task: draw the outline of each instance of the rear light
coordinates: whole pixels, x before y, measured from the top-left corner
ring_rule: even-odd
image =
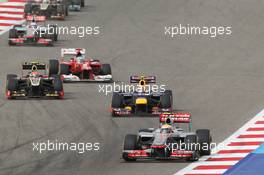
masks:
[[[11,98],[11,91],[7,90],[9,91],[6,91],[6,98],[9,99]]]
[[[60,91],[59,94],[59,98],[62,99],[64,98],[64,91]]]
[[[162,148],[166,148],[166,145],[152,145],[151,148],[156,148],[161,149]]]

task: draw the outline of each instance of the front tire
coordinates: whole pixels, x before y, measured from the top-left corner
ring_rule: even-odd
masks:
[[[160,107],[163,108],[172,108],[172,104],[173,100],[172,91],[170,90],[165,90],[164,94],[161,96],[160,103]]]
[[[60,75],[69,75],[70,73],[70,69],[69,65],[65,64],[60,64]]]
[[[9,91],[10,91],[11,94],[12,92],[17,90],[18,88],[18,80],[16,79],[17,77],[17,75],[13,74],[8,74],[6,78],[6,92]],[[7,97],[10,99],[11,99],[11,97]]]
[[[196,133],[198,138],[198,142],[201,146],[199,147],[204,148],[204,147],[207,148],[206,150],[202,150],[201,148],[200,153],[202,155],[210,155],[211,153],[211,140],[210,131],[207,129],[200,129],[196,131]]]
[[[125,136],[124,143],[124,150],[137,150],[137,144],[138,138],[137,140],[137,135],[131,134],[129,134]],[[132,158],[128,157],[127,153],[123,153],[123,159],[126,161],[136,161],[136,158]]]
[[[197,135],[193,134],[194,135],[187,135],[185,138],[185,150],[189,151],[193,151],[194,155],[193,153],[192,157],[187,158],[186,160],[189,161],[197,161],[199,158],[199,154],[197,146],[200,146],[196,143],[198,143],[197,140]]]
[[[111,75],[112,71],[111,73],[111,68],[110,64],[102,64],[101,70],[101,74],[104,75]]]

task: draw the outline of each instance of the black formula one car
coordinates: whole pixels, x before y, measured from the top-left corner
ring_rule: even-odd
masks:
[[[55,60],[50,60],[48,69],[46,63],[32,62],[26,62],[22,64],[22,76],[20,77],[14,74],[8,74],[6,80],[6,99],[14,99],[24,97],[49,97],[53,98],[62,99],[64,96],[63,84],[61,79],[59,75],[57,74],[58,70],[59,63]]]
[[[146,86],[151,87],[150,84],[156,84],[156,76],[130,76],[130,84],[136,83],[138,87],[143,87],[141,88],[129,88],[133,91],[126,91],[114,92],[112,97],[111,110],[112,116],[129,116],[133,114],[136,115],[158,115],[163,112],[168,112],[172,111],[173,103],[173,98],[171,90],[157,91],[150,90],[151,88],[147,90]]]
[[[160,126],[156,129],[152,128],[142,129],[139,130],[138,134],[129,134],[125,136],[124,145],[122,156],[125,161],[134,161],[140,159],[172,160],[179,159],[184,159],[188,161],[197,161],[202,155],[211,155],[211,142],[212,140],[209,129],[199,129],[195,132],[191,132],[191,114],[183,112],[181,113],[165,113],[160,115]],[[178,126],[183,125],[190,124],[185,129]]]
[[[46,16],[46,18],[51,19],[55,19],[64,20],[67,15],[68,17],[68,1],[66,0],[39,0],[41,1],[35,0],[28,0],[25,5],[24,12],[26,18],[29,15],[35,15]]]

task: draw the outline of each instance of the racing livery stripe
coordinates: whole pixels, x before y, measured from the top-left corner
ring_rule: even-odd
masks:
[[[210,156],[205,156],[201,157],[199,161],[190,164],[181,170],[174,174],[177,175],[221,175],[225,173],[225,172],[241,162],[250,154],[259,148],[264,142],[264,109],[260,112],[248,122],[243,126],[224,141],[220,144],[225,146],[220,149],[214,148]]]

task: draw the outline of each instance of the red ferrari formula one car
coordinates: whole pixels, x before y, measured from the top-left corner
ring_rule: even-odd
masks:
[[[60,74],[64,82],[77,82],[81,81],[90,82],[112,82],[112,77],[110,64],[103,64],[98,60],[89,59],[85,57],[85,49],[81,48],[70,48],[66,49],[62,49],[61,51],[61,55],[62,57],[60,63]]]

